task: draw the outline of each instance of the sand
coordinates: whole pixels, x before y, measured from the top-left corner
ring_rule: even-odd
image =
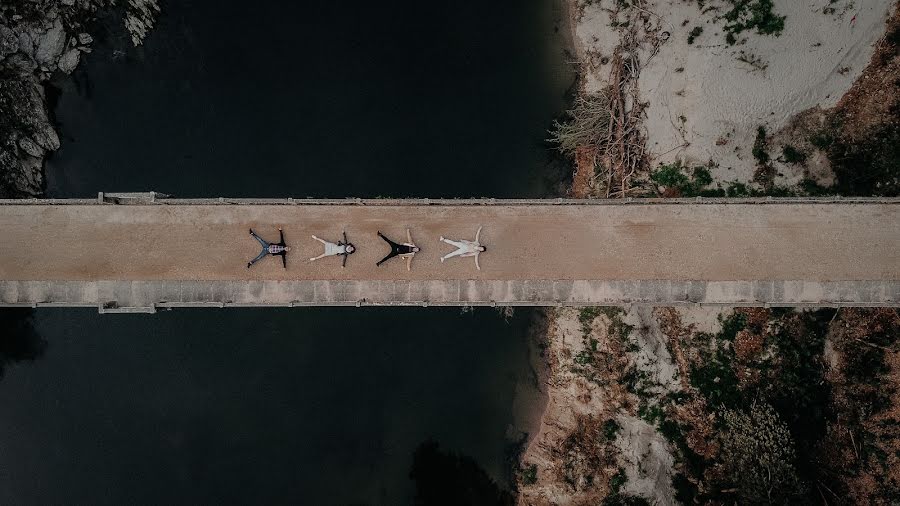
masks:
[[[727,45],[721,21],[716,21],[714,12],[701,13],[696,3],[679,0],[648,0],[650,31],[671,33],[652,56],[652,43],[642,47],[642,68],[639,79],[640,101],[648,103],[644,125],[648,139],[647,147],[654,166],[679,160],[692,164],[714,163],[713,176],[718,181],[751,181],[757,164],[750,153],[759,125],[772,134],[785,127],[794,115],[815,106],[832,107],[860,76],[873,52],[873,44],[881,37],[894,0],[839,1],[831,5],[829,0],[775,0],[775,12],[786,17],[784,30],[779,37],[743,32],[737,45]],[[602,0],[582,7],[574,0],[576,47],[585,66],[585,91],[590,92],[602,88],[610,70],[602,61],[618,43],[618,36],[610,24],[610,13],[614,0]],[[802,176],[800,168],[775,162],[779,185],[795,184]],[[690,45],[687,36],[696,27],[703,27],[703,33]],[[781,146],[772,146],[772,159],[780,155]],[[829,5],[837,10],[830,15],[822,11]],[[707,1],[707,7],[725,3]],[[742,57],[757,64],[738,61]]]

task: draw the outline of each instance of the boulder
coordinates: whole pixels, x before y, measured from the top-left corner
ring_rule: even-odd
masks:
[[[44,154],[44,149],[37,145],[34,141],[27,137],[22,137],[18,139],[18,144],[21,149],[31,156],[41,158]]]
[[[58,19],[38,40],[37,48],[34,56],[36,61],[41,64],[50,67],[55,64],[65,48],[66,44],[66,34],[61,22]]]
[[[88,33],[79,33],[77,37],[80,44],[85,45],[87,45],[93,42],[93,40],[92,36]]]
[[[58,135],[50,124],[45,124],[42,128],[37,131],[33,136],[35,142],[47,151],[56,151],[60,146],[60,141]]]
[[[35,49],[34,44],[34,40],[31,35],[28,31],[21,31],[18,35],[18,50],[22,53],[30,58],[33,58]]]
[[[71,73],[78,65],[80,57],[80,50],[73,48],[64,53],[60,58],[58,62],[58,66],[61,71],[67,74]]]

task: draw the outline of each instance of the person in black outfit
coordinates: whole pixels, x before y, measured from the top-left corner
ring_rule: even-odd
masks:
[[[409,229],[407,229],[407,234],[408,242],[400,244],[394,242],[385,236],[379,231],[377,234],[391,247],[391,251],[382,259],[375,264],[379,266],[386,261],[396,256],[399,256],[407,260],[407,270],[411,270],[411,260],[416,253],[420,251],[420,248],[413,243]]]
[[[247,269],[267,255],[277,256],[281,256],[284,269],[286,267],[286,252],[290,252],[291,248],[286,246],[282,229],[279,227],[280,238],[280,242],[272,244],[266,241],[256,234],[251,227],[250,231],[250,235],[259,242],[262,248],[259,254],[247,264]]]

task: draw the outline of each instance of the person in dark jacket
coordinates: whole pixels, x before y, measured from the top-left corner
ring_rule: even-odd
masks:
[[[281,256],[283,265],[286,270],[286,253],[290,251],[290,247],[286,246],[282,229],[279,226],[280,241],[277,243],[269,243],[256,234],[251,227],[250,231],[250,235],[259,242],[262,248],[259,254],[247,264],[247,268],[249,268],[254,264],[268,255],[277,256]]]

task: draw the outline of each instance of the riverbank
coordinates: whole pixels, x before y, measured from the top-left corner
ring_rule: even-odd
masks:
[[[849,2],[816,2],[804,6],[791,2],[759,3],[761,16],[750,19],[726,1],[704,3],[655,1],[622,3],[570,1],[574,45],[581,70],[580,96],[586,105],[567,119],[576,126],[601,105],[611,110],[610,119],[598,118],[608,136],[568,130],[562,133],[587,143],[568,149],[576,168],[570,195],[577,197],[811,194],[888,195],[897,194],[896,141],[897,36],[898,14],[893,0],[855,5]],[[755,463],[745,459],[741,470],[721,462],[739,455],[723,441],[721,410],[734,409],[732,429],[761,422],[796,435],[780,442],[797,456],[786,455],[784,471],[814,495],[823,478],[808,467],[811,459],[859,448],[844,440],[830,444],[810,418],[758,386],[766,381],[813,397],[805,407],[822,414],[829,431],[839,431],[842,417],[833,414],[849,410],[845,393],[896,377],[896,345],[897,319],[874,309],[833,315],[799,312],[687,309],[617,311],[616,309],[548,310],[548,402],[539,431],[522,456],[519,504],[675,503],[740,497],[751,502],[754,483],[740,481],[741,475],[753,475]],[[882,346],[885,355],[873,358],[885,375],[835,383],[835,396],[820,395],[816,386],[825,376],[846,378],[848,364],[859,358],[859,347],[839,356],[820,343],[842,342],[841,327],[852,328],[864,342]],[[885,490],[897,490],[891,467],[864,455],[824,482],[844,498],[878,499],[863,492],[865,479],[888,483]],[[879,440],[868,452],[889,452],[899,439],[854,419],[851,433]],[[740,382],[725,405],[711,387],[729,376]],[[891,414],[897,396],[888,391],[886,404],[877,407],[880,419]],[[738,359],[717,371],[716,353],[737,353]],[[793,353],[803,353],[819,367],[805,372]],[[819,344],[795,349],[788,343],[797,337]],[[848,405],[873,409],[869,401],[857,398]],[[777,367],[763,382],[757,369]],[[633,152],[616,146],[616,142],[635,145]],[[781,489],[791,498],[807,492]],[[750,409],[753,401],[775,408]],[[708,384],[695,371],[712,374]],[[698,460],[717,464],[697,467]]]

